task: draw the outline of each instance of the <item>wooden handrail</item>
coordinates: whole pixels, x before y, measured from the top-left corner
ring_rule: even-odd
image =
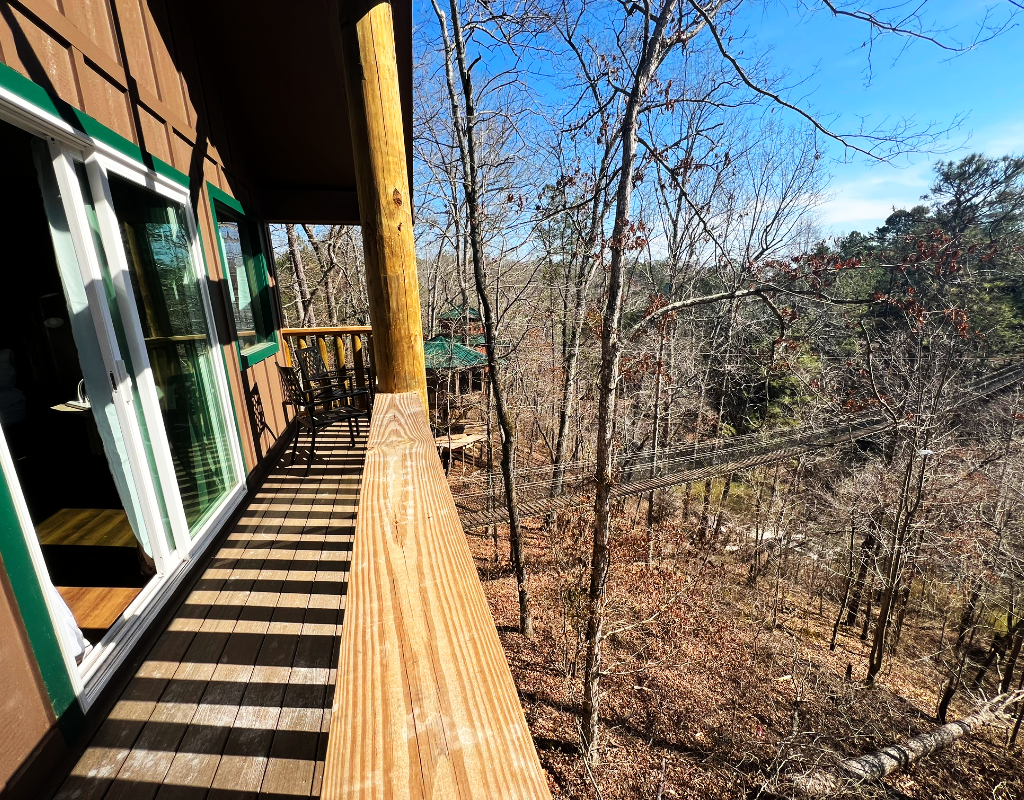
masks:
[[[322,792],[323,800],[395,798],[550,798],[550,794],[445,476],[418,393],[377,394],[363,474]]]
[[[304,328],[281,328],[280,333],[284,336],[326,335],[335,334],[362,333],[368,333],[372,331],[372,327],[367,325],[363,326],[327,326]]]

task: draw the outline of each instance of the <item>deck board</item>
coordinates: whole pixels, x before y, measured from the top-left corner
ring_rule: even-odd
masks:
[[[365,436],[350,451],[347,429],[335,436],[323,435],[309,477],[304,479],[304,452],[292,468],[285,454],[210,561],[56,795],[54,800],[152,800],[241,800],[263,796],[310,795],[323,774],[324,732],[329,721],[342,612],[359,491]]]

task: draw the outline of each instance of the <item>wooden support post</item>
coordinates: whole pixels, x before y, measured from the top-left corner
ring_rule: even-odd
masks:
[[[391,5],[383,0],[355,0],[341,5],[342,44],[347,100],[352,139],[371,322],[374,332],[374,359],[380,391],[386,393],[418,392],[427,409],[426,385],[421,314],[411,211],[411,195],[409,186]]]

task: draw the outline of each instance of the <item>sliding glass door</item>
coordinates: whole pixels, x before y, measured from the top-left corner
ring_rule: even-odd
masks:
[[[4,230],[12,244],[6,294],[0,295],[0,481],[10,490],[22,536],[0,542],[30,567],[19,576],[18,590],[31,594],[43,641],[58,641],[75,697],[86,709],[186,575],[185,562],[215,535],[243,497],[245,475],[224,360],[216,329],[189,190],[108,147],[22,115],[14,125],[3,118],[4,98],[0,92],[0,174],[7,194]]]
[[[95,248],[93,269],[104,289],[96,294],[110,320],[109,333],[122,357],[117,366],[124,373],[137,417],[139,461],[147,464],[158,501],[150,513],[163,521],[171,563],[187,556],[198,538],[211,531],[233,497],[237,499],[243,491],[243,467],[231,420],[233,414],[200,258],[201,253],[186,194],[154,183],[148,176],[94,154],[74,155],[54,144],[56,168],[65,171],[71,191],[63,193],[65,204],[80,205],[80,217],[91,226]]]
[[[228,429],[216,379],[217,362],[196,267],[192,260],[190,236],[183,206],[112,175],[109,180],[113,208],[119,224],[133,297],[141,327],[185,519],[190,532],[194,533],[239,482],[230,453]]]

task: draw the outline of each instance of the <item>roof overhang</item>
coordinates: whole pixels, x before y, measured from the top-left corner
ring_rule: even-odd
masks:
[[[243,4],[221,0],[178,0],[164,5],[175,33],[188,30],[197,62],[191,70],[183,69],[187,81],[199,80],[209,137],[227,168],[228,179],[243,182],[236,195],[256,194],[264,217],[269,221],[332,224],[359,224],[359,214],[341,54],[341,15],[348,12],[345,0],[302,0],[285,4],[277,0],[250,0]],[[412,0],[393,0],[392,7],[410,183],[412,145]]]

